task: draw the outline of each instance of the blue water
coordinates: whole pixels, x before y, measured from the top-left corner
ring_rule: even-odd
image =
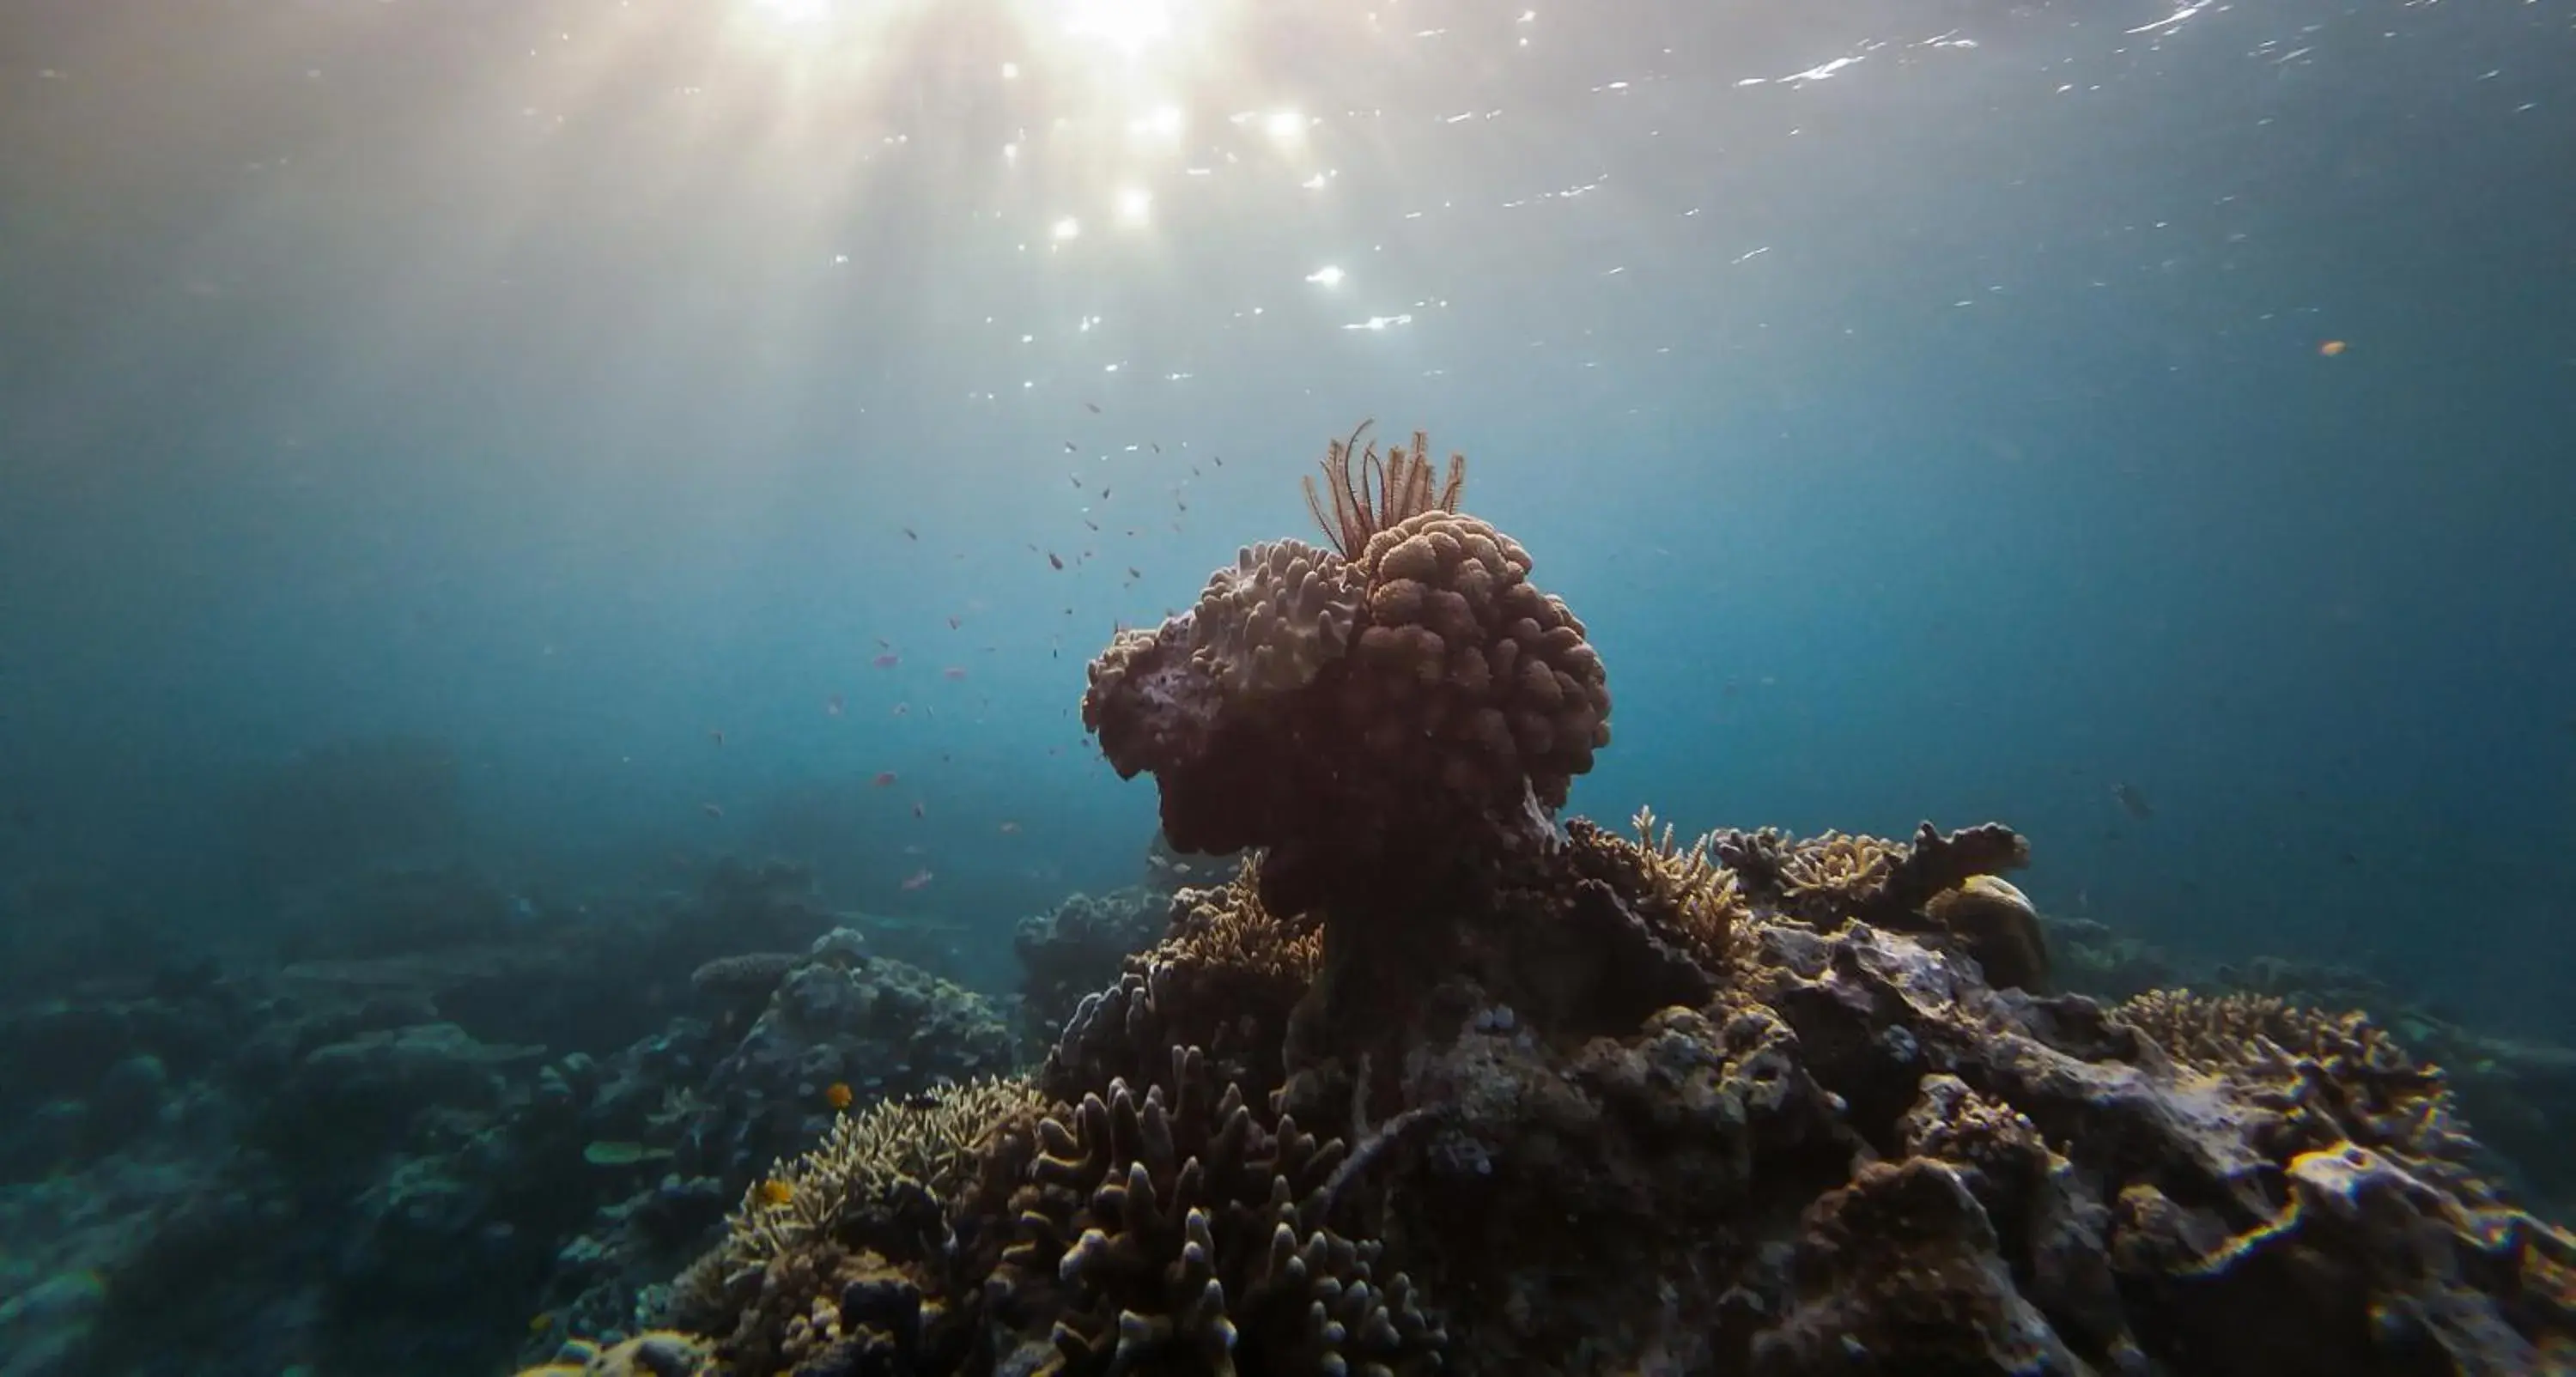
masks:
[[[1609,662],[1617,739],[1572,806],[1615,820],[1645,801],[1678,823],[1872,831],[2005,819],[2034,837],[2038,900],[2204,956],[2296,951],[2364,962],[2497,1024],[2565,1032],[2576,937],[2561,860],[2576,836],[2576,128],[2576,4],[2089,4],[1067,5],[473,3],[190,7],[97,1],[11,7],[0,40],[0,924],[54,925],[132,909],[217,946],[275,896],[241,878],[241,797],[301,753],[391,733],[440,743],[469,827],[441,844],[528,885],[655,883],[725,851],[799,853],[845,904],[987,929],[1140,874],[1154,797],[1099,765],[1072,714],[1087,660],[1113,630],[1182,606],[1242,542],[1310,533],[1297,477],[1361,417],[1471,456],[1466,506],[1521,538]]]

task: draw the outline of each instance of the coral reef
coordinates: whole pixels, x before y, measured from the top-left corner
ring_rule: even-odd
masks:
[[[796,871],[726,865],[698,892],[515,924],[506,942],[451,944],[444,929],[423,930],[423,951],[175,981],[142,970],[0,1013],[0,1297],[0,1363],[12,1375],[181,1370],[221,1377],[307,1369],[395,1374],[500,1371],[506,1359],[545,1360],[574,1332],[617,1348],[688,1259],[722,1236],[724,1215],[785,1145],[804,1146],[835,1120],[826,1088],[845,1079],[856,1103],[908,1099],[1009,1063],[1010,1034],[981,998],[863,949],[853,933],[835,931]],[[795,943],[789,962],[713,961],[743,983],[692,1013],[687,975],[737,943],[767,947]]]
[[[1153,772],[1171,845],[1249,851],[1222,884],[1137,893],[1116,916],[1073,905],[1028,930],[1053,1001],[1087,979],[1034,1073],[1015,1075],[1013,1037],[984,998],[877,950],[790,872],[728,867],[693,900],[600,924],[549,911],[422,931],[428,950],[310,961],[276,977],[147,981],[0,1015],[0,1348],[13,1372],[501,1371],[725,1377],[988,1374],[2084,1374],[2363,1377],[2576,1371],[2576,1239],[2522,1206],[2527,1182],[2562,1181],[2576,1055],[2478,1037],[2351,971],[2254,963],[2208,994],[2139,985],[2176,961],[2040,915],[2002,875],[2028,862],[2028,842],[1996,823],[1905,839],[1714,830],[1691,840],[1642,811],[1628,834],[1553,816],[1607,737],[1606,672],[1580,621],[1529,584],[1526,552],[1458,507],[1464,461],[1435,487],[1426,442],[1385,455],[1337,443],[1309,500],[1334,547],[1262,545],[1219,573],[1191,613],[1119,639],[1093,668],[1083,714],[1121,774]],[[560,1037],[563,1005],[634,1040],[600,1047]],[[2516,1175],[2468,1127],[2492,1121],[2522,1146]]]
[[[2035,905],[1998,875],[2028,862],[2028,843],[1998,824],[1909,838],[1715,831],[1687,845],[1641,812],[1632,838],[1549,816],[1607,736],[1602,664],[1569,611],[1527,584],[1527,554],[1455,507],[1464,466],[1434,495],[1425,444],[1385,458],[1337,443],[1310,503],[1336,546],[1249,549],[1188,614],[1118,637],[1092,668],[1083,717],[1121,775],[1155,774],[1165,832],[1175,847],[1260,848],[1228,886],[1179,895],[1170,932],[1074,1009],[1035,1083],[1053,1107],[1033,1131],[988,1136],[977,1171],[953,1165],[929,1249],[823,1214],[765,1262],[761,1295],[732,1313],[736,1371],[1107,1372],[1829,1373],[2375,1373],[2556,1371],[2576,1363],[2576,1240],[2512,1206],[2455,1117],[2445,1079],[2360,1018],[2168,993],[2115,1005],[2046,992],[2056,970]]]

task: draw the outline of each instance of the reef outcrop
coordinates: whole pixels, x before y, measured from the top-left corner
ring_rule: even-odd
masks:
[[[1168,932],[1074,1010],[1037,1075],[850,1129],[747,1195],[682,1315],[724,1373],[1104,1373],[2309,1374],[2528,1373],[2576,1370],[2576,1240],[2509,1201],[2458,1119],[2447,1080],[2361,1016],[2163,991],[2112,1003],[2049,991],[2054,965],[2034,906],[1999,875],[2028,861],[2028,842],[1997,824],[1890,839],[1715,831],[1686,844],[1641,813],[1633,837],[1554,814],[1608,738],[1607,672],[1581,621],[1531,583],[1527,552],[1459,507],[1464,461],[1435,486],[1424,441],[1388,454],[1334,445],[1313,503],[1331,544],[1252,547],[1183,615],[1118,637],[1092,666],[1082,716],[1121,775],[1153,774],[1173,847],[1251,853],[1234,881],[1176,896]]]

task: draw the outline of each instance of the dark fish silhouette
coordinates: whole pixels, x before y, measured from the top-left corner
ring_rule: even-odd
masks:
[[[2144,794],[2133,785],[2123,782],[2113,786],[2111,792],[2122,808],[2135,820],[2143,822],[2153,817],[2154,809]]]

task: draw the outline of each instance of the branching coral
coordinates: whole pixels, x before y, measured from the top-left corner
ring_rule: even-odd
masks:
[[[1168,1082],[1138,1093],[1123,1082],[1038,1126],[1042,1152],[1019,1202],[1019,1239],[1003,1256],[1013,1309],[1055,1312],[1056,1360],[1039,1370],[1070,1375],[1135,1370],[1235,1374],[1239,1352],[1265,1373],[1412,1372],[1435,1368],[1443,1338],[1400,1272],[1381,1283],[1373,1276],[1378,1244],[1348,1240],[1326,1227],[1327,1185],[1344,1154],[1339,1141],[1319,1142],[1285,1117],[1266,1127],[1234,1086],[1214,1097],[1195,1049],[1175,1052]]]
[[[1171,932],[1154,952],[1184,973],[1230,973],[1300,988],[1314,978],[1323,957],[1320,929],[1273,913],[1261,901],[1257,880],[1257,859],[1247,858],[1226,885],[1186,892],[1175,911]]]
[[[1714,860],[1714,834],[1703,835],[1683,847],[1670,824],[1661,825],[1651,808],[1640,808],[1630,821],[1636,838],[1622,838],[1579,818],[1568,827],[1572,856],[1578,872],[1607,884],[1636,903],[1641,912],[1709,972],[1724,971],[1752,911],[1736,874]]]
[[[2114,1019],[2146,1035],[2178,1063],[2235,1082],[2254,1102],[2280,1115],[2279,1133],[2264,1145],[2282,1154],[2332,1148],[2345,1141],[2390,1153],[2479,1200],[2493,1193],[2467,1166],[2473,1146],[2456,1122],[2447,1080],[2439,1068],[2418,1063],[2364,1013],[2327,1013],[2260,996],[2207,997],[2178,990],[2149,992],[2116,1006]]]
[[[908,1183],[939,1199],[950,1199],[977,1169],[979,1148],[1002,1127],[1031,1119],[1050,1103],[1029,1080],[996,1078],[947,1086],[914,1101],[881,1101],[860,1113],[840,1116],[819,1146],[780,1166],[748,1190],[741,1205],[728,1220],[728,1237],[717,1253],[727,1274],[753,1269],[829,1237],[854,1212],[875,1205],[886,1192]]]

